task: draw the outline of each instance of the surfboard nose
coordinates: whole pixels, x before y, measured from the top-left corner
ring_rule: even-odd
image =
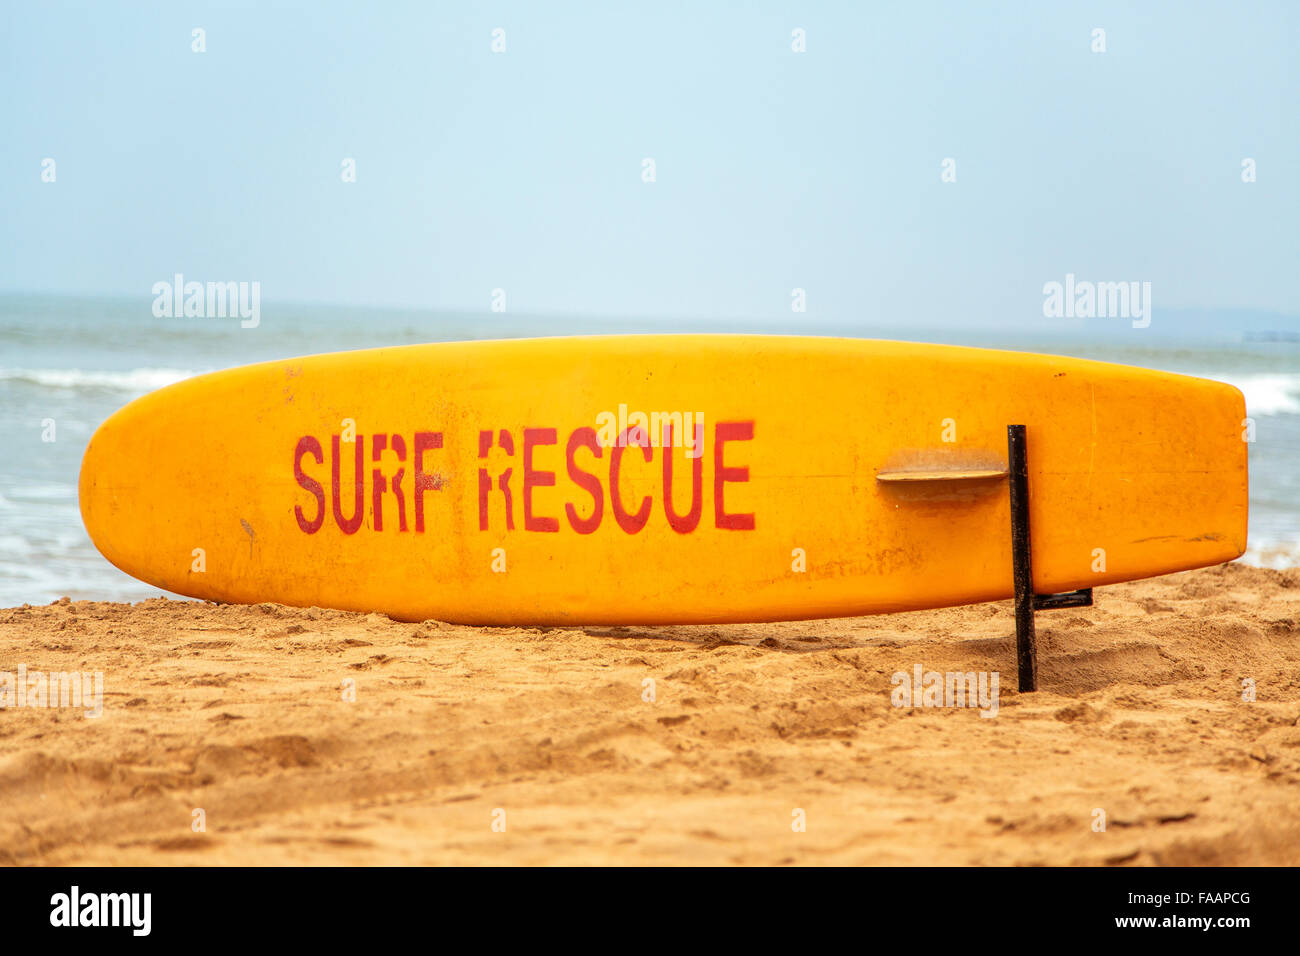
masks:
[[[176,492],[167,483],[187,455],[187,443],[156,421],[183,398],[170,394],[177,384],[143,396],[115,412],[95,430],[83,454],[78,481],[79,507],[84,527],[97,550],[117,568],[150,584],[175,591],[175,584],[161,579],[156,571],[158,551],[170,548],[166,525],[176,523]],[[140,427],[143,417],[151,420],[148,427]],[[181,567],[179,555],[174,562]]]
[[[138,500],[135,494],[136,486],[129,480],[126,455],[119,439],[119,430],[114,421],[122,412],[118,411],[95,430],[83,454],[78,483],[79,507],[84,527],[97,550],[114,565],[132,575],[136,572],[123,564],[118,525],[122,523],[124,493],[127,501]]]

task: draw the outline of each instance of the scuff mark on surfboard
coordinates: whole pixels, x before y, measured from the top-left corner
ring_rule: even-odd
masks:
[[[283,388],[284,400],[284,404],[290,404],[294,402],[295,398],[293,391],[292,379],[301,374],[301,366],[286,366],[284,370],[285,372],[286,383]]]
[[[1157,541],[1180,540],[1191,543],[1204,542],[1213,542],[1223,540],[1223,535],[1216,533],[1209,532],[1194,536],[1186,536],[1180,537],[1176,535],[1168,535],[1154,536],[1138,539],[1134,539],[1131,543],[1137,544]]]

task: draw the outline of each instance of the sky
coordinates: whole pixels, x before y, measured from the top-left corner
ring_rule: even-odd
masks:
[[[264,300],[488,311],[499,288],[510,312],[683,317],[788,317],[798,288],[811,318],[993,325],[1041,313],[1045,282],[1150,281],[1155,308],[1254,309],[1300,315],[1300,3],[830,3],[97,3],[4,3],[0,32],[0,291],[147,297],[158,280],[260,281]],[[1245,159],[1254,160],[1255,182],[1242,182]],[[344,160],[355,161],[355,182],[343,181]]]

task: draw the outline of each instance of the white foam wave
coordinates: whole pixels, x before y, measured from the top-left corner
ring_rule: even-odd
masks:
[[[51,484],[14,487],[8,489],[9,498],[4,500],[8,503],[27,500],[57,500],[76,499],[78,495],[78,488],[73,485]]]
[[[1300,414],[1300,374],[1274,372],[1251,374],[1211,374],[1204,376],[1229,383],[1241,390],[1245,398],[1248,414],[1254,416],[1263,415],[1268,416],[1290,414]]]
[[[142,393],[160,388],[199,374],[197,371],[171,368],[150,368],[146,367],[119,371],[68,369],[35,369],[13,368],[0,369],[0,380],[26,381],[43,387],[76,389],[81,388],[100,388]]]
[[[33,553],[33,549],[30,543],[23,536],[11,534],[7,535],[0,535],[0,554],[6,558],[17,557],[25,557]]]
[[[1263,542],[1259,544],[1251,543],[1244,554],[1239,560],[1243,563],[1250,565],[1281,570],[1300,567],[1300,543]]]

